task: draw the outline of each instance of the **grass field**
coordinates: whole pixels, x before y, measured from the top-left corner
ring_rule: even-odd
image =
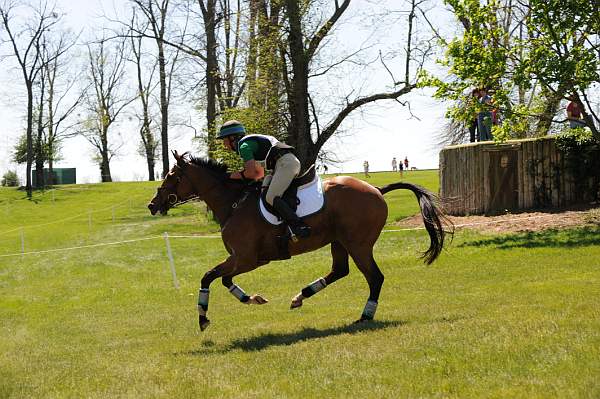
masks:
[[[271,301],[265,306],[240,305],[217,281],[212,287],[209,316],[213,324],[203,333],[198,332],[195,305],[200,277],[227,255],[219,238],[212,238],[217,229],[200,204],[188,204],[163,217],[151,217],[145,207],[158,183],[116,183],[108,184],[66,186],[34,195],[34,201],[25,201],[23,192],[0,188],[0,398],[207,397],[287,398],[508,397],[600,397],[600,227],[506,235],[485,235],[461,229],[446,252],[432,266],[424,266],[417,256],[429,242],[423,230],[382,233],[374,254],[386,278],[375,322],[358,326],[350,324],[360,315],[368,294],[367,283],[353,265],[350,275],[306,301],[301,309],[289,311],[289,301],[303,286],[328,272],[330,264],[329,248],[282,262],[275,262],[235,279],[249,294],[259,292]],[[393,222],[418,211],[415,196],[403,189],[386,195],[390,209],[388,229],[394,229]],[[173,288],[164,242],[159,236],[166,231],[172,234],[209,236],[171,239],[181,289]],[[437,171],[408,172],[403,179],[437,190]],[[20,256],[22,237],[25,251],[39,251],[153,237],[149,240]],[[378,186],[399,180],[397,175],[373,172],[371,181]]]

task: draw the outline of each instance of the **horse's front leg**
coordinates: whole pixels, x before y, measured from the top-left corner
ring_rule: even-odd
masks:
[[[244,290],[234,283],[233,284],[232,277],[234,276],[222,276],[222,282],[225,287],[228,288],[229,292],[241,302],[245,304],[252,304],[261,305],[270,302],[265,298],[259,294],[250,295],[250,296],[245,293]]]
[[[198,299],[199,326],[202,332],[210,325],[210,321],[207,316],[209,301],[210,285],[214,280],[227,274],[231,274],[235,268],[235,260],[232,255],[226,260],[206,273],[201,280],[201,286],[199,290]]]

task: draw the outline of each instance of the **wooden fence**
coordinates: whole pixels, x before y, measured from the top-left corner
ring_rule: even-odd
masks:
[[[587,200],[566,168],[563,153],[557,149],[553,136],[535,139],[511,140],[501,144],[495,144],[491,142],[476,143],[445,147],[440,154],[440,194],[444,201],[446,211],[452,215],[483,214],[495,214],[534,208],[559,207]]]

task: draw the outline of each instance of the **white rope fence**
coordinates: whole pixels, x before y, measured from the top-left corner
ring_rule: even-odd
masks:
[[[21,252],[1,255],[0,258],[21,256],[28,255],[34,255],[57,252],[100,247],[125,244],[156,239],[164,239],[167,243],[169,238],[184,238],[207,239],[220,238],[220,235],[169,235],[165,232],[162,236],[153,236],[105,243],[101,243],[61,248],[24,252],[24,239],[21,233]],[[455,225],[456,228],[468,227],[470,226],[492,224],[517,221],[547,217],[549,215],[538,215],[521,218],[505,219],[472,223],[468,223]],[[389,229],[382,230],[382,233],[409,231],[424,230],[424,227],[411,227],[413,228]]]
[[[132,239],[105,243],[101,243],[77,246],[34,251],[23,252],[0,255],[0,258],[21,256],[28,255],[34,255],[57,252],[77,250],[82,249],[95,248],[107,246],[118,245],[130,243],[150,240],[157,239],[164,239],[164,235],[162,236],[155,236]],[[193,235],[185,236],[187,235],[169,235],[168,238],[220,238],[220,235],[207,235],[203,236]]]

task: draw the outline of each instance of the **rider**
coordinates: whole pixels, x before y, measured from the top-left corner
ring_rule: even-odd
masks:
[[[301,169],[300,162],[293,152],[293,147],[279,141],[274,136],[256,134],[246,135],[245,127],[238,120],[231,120],[224,123],[221,127],[217,137],[223,140],[224,146],[228,149],[238,153],[244,161],[244,170],[231,173],[230,178],[235,179],[244,179],[259,180],[265,176],[265,169],[272,171],[272,178],[266,193],[266,200],[279,214],[290,227],[292,234],[303,238],[310,236],[310,227],[305,224],[282,198],[283,194],[293,180],[299,173]]]

